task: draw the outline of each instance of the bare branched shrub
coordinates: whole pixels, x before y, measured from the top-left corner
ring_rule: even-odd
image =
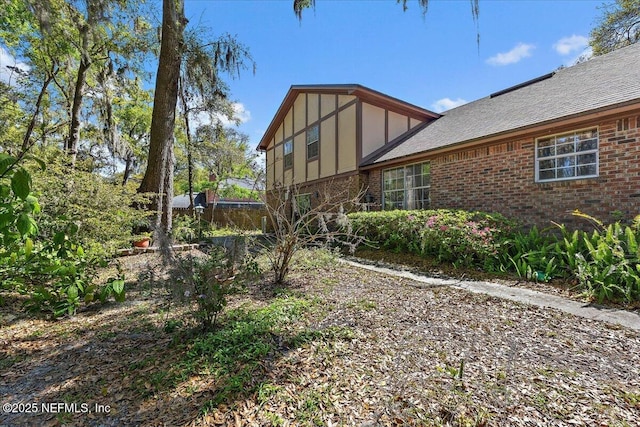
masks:
[[[286,187],[278,184],[270,191],[267,211],[272,229],[266,238],[265,252],[276,283],[282,283],[289,272],[292,258],[299,249],[312,247],[339,247],[346,248],[352,253],[363,239],[353,228],[346,212],[361,209],[364,192],[363,190],[353,195],[349,184],[340,186],[338,191],[330,191],[338,187],[330,181],[320,189],[304,194],[300,192],[300,187],[294,185]]]
[[[217,319],[226,306],[228,296],[237,292],[243,288],[247,282],[261,274],[254,259],[243,247],[237,248],[235,242],[231,247],[212,246],[201,252],[182,254],[175,253],[169,237],[160,230],[157,234],[157,243],[163,264],[168,273],[165,282],[169,305],[185,306],[189,308],[193,317],[200,325],[203,331],[208,331],[215,328]]]

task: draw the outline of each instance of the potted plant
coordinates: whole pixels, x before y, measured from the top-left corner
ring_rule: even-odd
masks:
[[[133,246],[137,248],[148,248],[150,244],[151,238],[151,233],[146,232],[148,233],[141,233],[134,236],[133,241]]]
[[[152,233],[149,220],[146,216],[135,220],[132,227],[132,238],[133,246],[139,248],[145,248],[149,247],[151,239]]]

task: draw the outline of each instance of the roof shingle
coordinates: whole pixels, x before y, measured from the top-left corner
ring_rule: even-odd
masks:
[[[367,159],[366,164],[379,163],[400,158],[414,154],[471,141],[594,111],[640,101],[640,42],[574,66],[558,70],[550,77],[493,97],[486,97],[442,113],[442,117],[435,120],[416,133],[382,151],[374,158]]]

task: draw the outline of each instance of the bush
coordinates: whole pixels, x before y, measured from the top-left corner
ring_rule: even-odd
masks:
[[[640,299],[640,214],[630,226],[617,222],[606,226],[594,218],[577,211],[573,214],[588,219],[595,227],[594,231],[568,230],[563,224],[543,230],[534,227],[526,231],[518,230],[512,222],[499,215],[474,212],[439,210],[422,211],[391,211],[349,214],[354,228],[364,235],[371,244],[398,252],[408,252],[461,266],[482,268],[489,271],[513,272],[528,280],[547,281],[556,278],[574,280],[590,299],[600,301],[635,301]]]
[[[348,214],[354,229],[371,243],[393,251],[401,252],[405,251],[427,257],[432,257],[441,262],[450,262],[457,266],[475,267],[486,267],[495,264],[502,240],[511,230],[514,224],[499,214],[491,214],[479,212],[469,212],[458,210],[436,210],[408,211],[396,210],[398,211],[364,212]]]
[[[76,238],[86,252],[92,255],[112,255],[119,248],[130,247],[135,226],[148,222],[148,213],[134,208],[135,204],[142,204],[147,199],[137,194],[134,183],[125,186],[112,182],[94,173],[82,170],[79,164],[74,170],[62,164],[60,159],[65,158],[56,151],[45,153],[48,167],[46,171],[33,171],[34,194],[46,196],[41,198],[42,210],[37,219],[39,228],[39,237],[44,241],[52,239],[55,234],[73,221],[79,228]]]
[[[43,235],[43,228],[36,220],[41,211],[38,201],[32,194],[32,181],[30,172],[20,164],[26,159],[36,160],[44,169],[42,161],[28,155],[21,159],[0,153],[0,276],[1,290],[14,290],[29,296],[25,307],[30,311],[49,312],[55,317],[74,314],[82,302],[90,302],[97,298],[103,301],[113,295],[118,300],[124,299],[124,281],[120,278],[111,280],[106,286],[99,288],[93,284],[96,268],[101,264],[102,258],[89,256],[78,241],[78,227],[76,223],[66,221],[65,217],[56,220],[56,229],[51,228]]]
[[[627,226],[617,222],[607,226],[601,225],[590,234],[585,232],[572,235],[572,241],[568,240],[566,235],[564,240],[574,246],[579,245],[580,249],[575,255],[575,274],[580,284],[589,296],[600,302],[607,300],[622,300],[629,302],[640,299],[640,256],[638,242],[639,237],[638,221],[634,221],[634,226]]]
[[[530,280],[545,281],[561,276],[563,272],[561,268],[563,257],[557,236],[547,230],[540,231],[536,226],[527,231],[514,231],[510,236],[506,236],[500,245],[501,249],[498,254],[498,263],[493,266],[495,270],[515,272],[519,276]]]
[[[172,299],[184,305],[195,307],[193,315],[205,331],[213,329],[216,325],[217,318],[227,305],[227,296],[239,291],[248,279],[259,273],[257,265],[253,259],[249,257],[239,260],[234,259],[224,248],[214,247],[208,255],[203,257],[187,256],[177,259],[171,273],[171,279],[169,283]]]

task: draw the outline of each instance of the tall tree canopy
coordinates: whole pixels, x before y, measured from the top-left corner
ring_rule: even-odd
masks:
[[[640,0],[616,0],[614,3],[602,5],[603,13],[596,26],[591,32],[591,37],[590,44],[593,50],[593,56],[605,54],[621,47],[636,43],[640,38]]]
[[[108,121],[113,118],[99,113],[112,100],[109,93],[128,85],[140,75],[143,63],[152,46],[151,29],[143,17],[145,11],[138,2],[127,0],[5,0],[0,11],[0,41],[22,64],[14,74],[19,78],[12,83],[13,90],[20,91],[21,104],[33,119],[23,139],[22,149],[31,144],[31,135],[43,145],[58,144],[67,152],[69,163],[73,165],[78,154],[85,158],[93,156],[85,146],[96,146],[90,143],[83,147],[82,126],[110,128]]]
[[[303,11],[308,8],[315,8],[316,0],[293,0],[293,10],[297,18],[301,21]],[[470,0],[472,18],[478,27],[479,9],[479,0]],[[429,4],[429,0],[416,0],[417,3],[424,17],[427,13]],[[396,3],[402,5],[404,11],[408,10],[410,2],[409,0],[396,0]],[[477,34],[477,42],[479,47],[480,39],[480,34],[478,29]]]

